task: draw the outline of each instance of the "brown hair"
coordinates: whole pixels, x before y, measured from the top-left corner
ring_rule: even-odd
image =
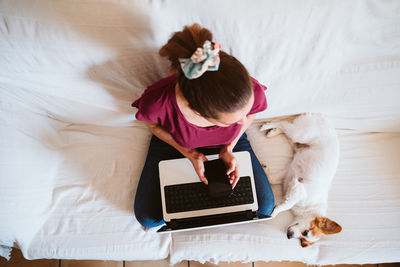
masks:
[[[212,41],[212,34],[208,29],[204,28],[197,24],[189,26],[185,26],[183,31],[175,32],[165,45],[159,51],[160,55],[169,59],[171,63],[171,68],[178,72],[178,84],[184,96],[189,103],[190,107],[204,117],[209,118],[218,119],[218,112],[230,113],[238,110],[246,105],[252,94],[252,86],[251,79],[245,67],[234,57],[220,50],[220,63],[218,71],[207,71],[199,78],[190,80],[186,78],[180,66],[178,58],[190,58],[197,48],[202,46],[206,40]]]

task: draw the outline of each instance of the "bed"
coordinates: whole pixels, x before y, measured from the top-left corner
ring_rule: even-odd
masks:
[[[300,261],[311,264],[368,263],[400,262],[400,3],[396,1],[226,1],[100,1],[36,1],[0,1],[0,191],[0,255],[7,257],[11,247],[19,247],[27,259],[52,258],[63,259],[154,260],[169,258],[171,264],[184,260],[211,261]],[[267,86],[268,109],[259,114],[256,121],[247,132],[254,149],[270,178],[276,198],[281,196],[281,183],[274,175],[287,166],[293,156],[284,135],[268,139],[258,130],[259,124],[271,118],[305,112],[322,113],[332,121],[339,135],[341,150],[340,162],[329,197],[328,215],[344,227],[340,234],[324,238],[317,244],[305,249],[301,248],[296,240],[286,240],[285,230],[291,219],[289,211],[272,220],[260,223],[161,235],[152,230],[144,231],[135,219],[133,207],[134,195],[149,143],[150,133],[142,123],[134,119],[135,110],[129,105],[149,85],[168,74],[168,63],[157,55],[157,51],[173,32],[194,21],[210,29],[224,50],[232,54],[244,63],[251,75]]]

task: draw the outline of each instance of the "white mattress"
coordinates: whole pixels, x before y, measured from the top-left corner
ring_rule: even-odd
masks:
[[[396,1],[251,1],[147,1],[39,1],[0,0],[0,253],[2,246],[20,246],[26,258],[115,259],[160,259],[171,255],[171,262],[187,259],[219,261],[224,260],[299,260],[316,263],[358,263],[400,261],[399,179],[400,81],[400,2]],[[344,231],[308,249],[300,249],[294,242],[285,240],[283,230],[290,219],[287,213],[268,223],[202,232],[159,236],[152,231],[144,232],[134,218],[133,211],[134,194],[146,153],[150,134],[141,123],[135,122],[130,103],[140,95],[146,86],[167,75],[168,63],[157,56],[157,51],[171,33],[195,21],[211,29],[223,49],[230,52],[245,64],[252,76],[268,86],[267,97],[270,108],[258,115],[259,119],[308,111],[324,113],[332,119],[341,136],[342,158],[330,197],[329,214],[343,224]],[[282,137],[268,141],[253,130],[252,139],[260,159],[269,165],[271,175],[290,160]],[[230,254],[216,246],[221,243],[233,246]],[[203,247],[201,255],[194,248]],[[267,148],[260,144],[272,142]]]

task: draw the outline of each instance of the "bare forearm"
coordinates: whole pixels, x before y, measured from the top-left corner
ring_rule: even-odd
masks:
[[[190,149],[185,148],[178,144],[172,137],[170,133],[165,130],[165,129],[158,125],[157,124],[145,123],[146,125],[154,135],[163,141],[174,147],[176,149],[183,155],[186,157],[187,154]]]
[[[206,184],[208,184],[208,180],[206,178],[204,174],[204,161],[207,161],[207,158],[203,154],[199,152],[195,149],[185,148],[178,144],[172,137],[170,133],[160,126],[156,124],[146,123],[146,125],[154,135],[158,137],[158,138],[172,146],[179,151],[182,155],[190,160],[194,167],[194,168],[200,179],[200,180]]]

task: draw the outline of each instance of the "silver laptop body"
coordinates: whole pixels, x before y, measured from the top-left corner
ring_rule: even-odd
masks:
[[[199,178],[191,162],[186,158],[160,161],[159,165],[160,183],[163,217],[166,224],[157,231],[161,233],[181,231],[196,229],[202,229],[212,227],[250,222],[270,219],[270,217],[265,217],[261,218],[256,215],[258,208],[257,198],[252,167],[250,154],[246,151],[234,152],[236,158],[239,166],[240,177],[249,176],[253,195],[253,203],[249,204],[223,207],[172,213],[168,213],[166,207],[166,201],[164,188],[171,185],[192,183],[196,183],[200,182]],[[207,156],[208,160],[218,159],[218,155]]]

